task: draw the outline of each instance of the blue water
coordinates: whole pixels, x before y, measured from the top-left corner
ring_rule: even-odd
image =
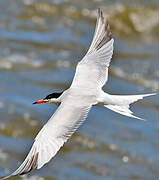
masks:
[[[108,18],[113,34],[115,41],[115,49],[110,69],[108,82],[103,89],[108,92],[114,94],[136,94],[154,92],[158,92],[159,88],[159,51],[159,34],[157,30],[159,26],[159,6],[158,1],[130,1],[130,4],[126,1],[119,0],[115,1],[69,1],[65,0],[55,1],[17,0],[13,1],[8,0],[4,1],[0,1],[0,91],[0,175],[2,176],[11,172],[19,166],[26,156],[33,142],[35,136],[57,108],[48,104],[33,106],[32,102],[44,97],[50,93],[67,89],[71,84],[74,74],[77,62],[84,56],[91,41],[95,27],[96,11],[97,7],[101,7]],[[159,130],[159,96],[157,95],[136,103],[132,108],[136,115],[148,120],[146,121],[141,121],[123,116],[101,107],[94,107],[92,108],[86,121],[53,159],[50,163],[40,170],[32,172],[29,176],[24,177],[24,179],[39,180],[39,179],[66,180],[137,180],[158,180],[159,172],[159,154],[158,156],[159,146],[158,136]],[[13,179],[20,179],[20,177],[16,177]]]

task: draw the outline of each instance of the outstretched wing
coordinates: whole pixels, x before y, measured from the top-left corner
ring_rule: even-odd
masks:
[[[72,83],[71,87],[89,88],[94,89],[100,88],[104,85],[107,80],[108,74],[108,69],[113,53],[113,45],[114,39],[113,41],[112,36],[109,25],[106,21],[106,18],[103,17],[102,11],[98,8],[98,15],[96,27],[93,39],[90,47],[87,53],[83,59],[78,63],[76,70],[75,76]]]
[[[67,100],[63,103],[61,103],[61,104],[54,114],[44,126],[39,133],[35,139],[35,141],[28,155],[24,161],[18,169],[10,175],[3,178],[5,179],[12,176],[21,175],[25,174],[35,169],[39,169],[40,168],[45,164],[50,161],[52,157],[54,157],[59,150],[68,139],[85,119],[91,107],[91,105],[87,103],[81,101],[83,101],[84,100],[76,99],[76,96],[75,98]]]

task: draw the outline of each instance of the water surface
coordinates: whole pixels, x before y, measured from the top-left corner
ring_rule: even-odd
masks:
[[[101,7],[108,18],[115,40],[115,47],[113,59],[111,64],[108,84],[104,86],[104,90],[113,94],[135,94],[151,92],[158,92],[159,88],[159,30],[159,3],[157,0],[147,1],[135,1],[115,0],[111,1],[99,0],[84,0],[80,1],[56,0],[23,0],[7,1],[0,1],[0,116],[0,175],[8,174],[17,168],[24,159],[32,144],[35,136],[50,117],[57,107],[46,105],[33,106],[32,102],[47,95],[55,91],[60,91],[66,89],[70,86],[75,70],[77,62],[83,57],[87,50],[92,39],[95,26],[97,7]],[[38,180],[98,180],[157,180],[159,175],[159,143],[158,139],[159,129],[159,96],[147,98],[143,101],[137,103],[132,108],[137,115],[146,119],[146,122],[141,121],[122,116],[104,108],[93,107],[86,121],[50,163],[40,170],[32,172],[29,176],[22,177],[23,179]],[[21,177],[16,177],[12,179],[21,179]]]

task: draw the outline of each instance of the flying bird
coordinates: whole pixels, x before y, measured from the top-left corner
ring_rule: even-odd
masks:
[[[7,178],[13,176],[26,174],[35,169],[40,169],[44,165],[50,161],[56,154],[64,144],[84,121],[86,118],[92,106],[103,106],[114,111],[123,115],[135,118],[142,119],[134,115],[130,108],[130,104],[135,102],[140,99],[147,96],[155,95],[155,93],[151,94],[133,95],[111,95],[103,91],[102,88],[107,81],[108,77],[108,70],[111,60],[113,53],[113,46],[114,40],[111,33],[109,24],[107,23],[106,19],[103,15],[102,11],[98,8],[98,14],[96,26],[94,36],[92,42],[88,51],[81,61],[77,65],[75,75],[72,83],[70,88],[60,93],[54,93],[50,94],[43,99],[37,101],[32,104],[36,104],[45,103],[57,105],[58,107],[56,111],[40,131],[36,137],[32,147],[29,153],[24,161],[17,170],[10,175],[3,178]]]

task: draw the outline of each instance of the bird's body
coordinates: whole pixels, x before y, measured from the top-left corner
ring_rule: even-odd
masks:
[[[47,96],[43,99],[35,102],[34,104],[43,103],[54,104],[59,106],[56,111],[53,115],[43,127],[36,137],[33,145],[28,155],[20,167],[14,172],[10,176],[4,177],[6,178],[12,176],[25,174],[35,169],[38,169],[51,160],[68,139],[76,130],[80,125],[87,117],[88,113],[92,106],[103,106],[121,114],[132,117],[141,119],[133,115],[129,108],[130,104],[146,96],[154,95],[155,94],[135,95],[111,95],[103,91],[102,88],[106,82],[108,77],[108,70],[113,53],[113,45],[114,41],[108,24],[102,14],[102,12],[99,8],[98,12],[98,16],[95,33],[90,47],[87,53],[84,57],[78,64],[76,68],[76,72],[72,83],[70,88],[60,93],[53,93]]]

